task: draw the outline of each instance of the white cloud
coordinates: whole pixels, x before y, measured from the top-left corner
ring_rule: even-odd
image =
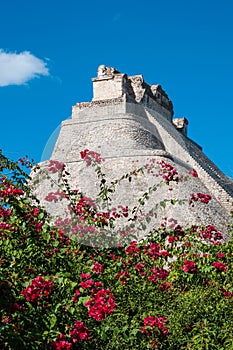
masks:
[[[41,75],[45,76],[49,75],[49,71],[44,61],[31,54],[30,52],[26,51],[19,53],[12,53],[6,52],[0,48],[0,86],[16,85],[20,85],[24,84],[30,80]]]

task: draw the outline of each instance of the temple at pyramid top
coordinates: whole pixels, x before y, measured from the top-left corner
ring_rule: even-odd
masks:
[[[105,100],[115,98],[120,98],[124,96],[130,101],[130,100],[147,105],[148,107],[158,105],[163,109],[167,116],[173,116],[173,106],[167,95],[160,85],[150,85],[145,82],[142,75],[128,76],[119,72],[114,68],[110,67],[106,67],[105,65],[100,65],[97,74],[97,78],[92,78],[93,84],[93,101]]]
[[[127,76],[127,75],[121,73],[112,67],[107,67],[104,65],[99,65],[96,77],[92,79],[93,85],[93,97],[92,102],[86,103],[78,103],[73,108],[73,117],[77,114],[79,110],[88,107],[92,107],[96,105],[110,105],[115,99],[115,103],[119,102],[138,103],[158,111],[166,118],[171,121],[173,114],[173,104],[166,93],[159,84],[154,85],[150,85],[145,82],[142,75]]]

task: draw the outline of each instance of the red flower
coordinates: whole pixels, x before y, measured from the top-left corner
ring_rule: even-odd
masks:
[[[90,340],[89,334],[89,330],[88,329],[84,324],[84,322],[81,322],[77,320],[76,322],[75,320],[75,328],[68,333],[71,335],[71,336],[74,343],[78,341],[79,340],[83,340],[87,341]]]
[[[195,195],[193,192],[189,201],[190,206],[191,205],[194,206],[194,204],[192,203],[199,201],[202,203],[208,204],[212,197],[208,194],[198,193]]]
[[[33,279],[31,284],[29,284],[27,288],[24,289],[21,293],[26,299],[28,301],[33,302],[37,302],[40,298],[44,297],[48,298],[50,293],[53,289],[53,285],[51,281],[50,280],[46,280],[41,276],[39,276],[34,279]]]
[[[92,280],[87,280],[83,282],[80,282],[80,286],[84,289],[87,289],[91,287],[94,283]]]
[[[166,280],[169,274],[169,271],[166,270],[162,268],[161,269],[156,266],[150,269],[150,271],[154,273],[148,277],[148,281],[149,280],[155,283],[159,280],[157,279]]]
[[[203,238],[207,240],[212,243],[216,243],[221,241],[223,237],[223,234],[216,229],[213,225],[207,225],[204,230],[200,230],[200,234],[201,238]]]
[[[80,295],[81,294],[79,290],[77,289],[75,292],[75,296],[72,297],[72,299],[75,303],[77,301]]]
[[[20,195],[24,194],[24,191],[18,188],[13,185],[8,181],[2,180],[2,183],[0,183],[0,199],[2,198],[11,196]]]
[[[166,163],[163,161],[159,162],[158,161],[158,166],[159,165],[161,169],[159,173],[157,174],[161,175],[166,182],[168,185],[169,183],[169,182],[173,181],[177,183],[179,182],[179,179],[177,170],[170,164]]]
[[[93,161],[94,165],[95,163],[99,163],[98,164],[104,161],[104,159],[100,157],[100,154],[96,152],[85,149],[85,150],[80,152],[81,158],[86,162],[86,166],[90,166]]]
[[[183,267],[182,265],[181,268],[184,272],[193,272],[197,270],[197,266],[196,263],[189,260],[185,260],[184,263]]]
[[[174,242],[178,240],[178,237],[172,236],[168,236],[168,243],[172,244]]]
[[[224,253],[221,253],[221,252],[217,254],[218,258],[220,259],[224,258],[225,254],[224,256]]]
[[[233,292],[228,291],[223,288],[220,289],[220,290],[223,294],[223,296],[227,298],[228,299],[229,299],[233,298]]]
[[[133,267],[142,275],[143,275],[147,274],[144,272],[145,265],[139,262]]]
[[[82,278],[87,279],[91,277],[92,276],[88,273],[84,274],[86,273],[81,273],[80,276]]]
[[[102,274],[103,272],[104,265],[101,264],[97,262],[93,262],[94,267],[92,268],[92,272],[95,272],[97,274]]]
[[[127,279],[130,278],[130,275],[128,271],[126,270],[118,272],[116,277],[115,278],[116,280],[120,280],[121,281],[123,286],[126,285]]]
[[[213,262],[212,265],[217,269],[221,271],[226,272],[227,267],[224,263],[220,262]]]
[[[150,316],[146,316],[148,317],[144,318],[144,324],[142,328],[141,332],[146,334],[149,337],[153,332],[154,334],[153,329],[157,330],[155,331],[159,330],[159,332],[155,332],[155,334],[158,338],[159,335],[162,335],[163,337],[167,336],[168,332],[168,328],[166,327],[167,319],[166,317],[160,317]]]
[[[126,251],[126,254],[130,254],[136,256],[139,254],[139,249],[137,245],[137,242],[136,241],[132,241],[129,246],[125,251]]]
[[[61,162],[54,160],[50,160],[50,161],[48,165],[48,171],[52,173],[55,173],[59,171],[63,171],[65,168],[65,164]]]
[[[89,317],[93,318],[98,321],[103,320],[114,311],[116,305],[113,294],[111,293],[109,289],[100,289],[100,290],[92,292],[90,300],[87,301],[85,305],[89,310],[88,315]]]
[[[164,290],[163,291],[172,289],[172,284],[169,282],[165,282],[161,283],[158,287],[160,290]]]
[[[148,245],[146,246],[145,244],[144,249],[145,247],[144,252],[144,253],[154,260],[155,260],[160,256],[160,252],[161,246],[159,244],[155,243],[152,243],[152,241],[148,247]]]
[[[190,170],[188,173],[192,175],[193,177],[198,178],[198,173],[194,170]]]
[[[66,336],[62,334],[59,334],[58,338],[57,336],[57,341],[53,342],[49,345],[53,346],[51,347],[57,350],[70,350],[72,347],[72,343],[71,343],[67,341],[66,340]]]

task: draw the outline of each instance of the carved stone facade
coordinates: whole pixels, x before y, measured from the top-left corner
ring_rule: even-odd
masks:
[[[163,161],[170,163],[178,170],[179,174],[186,174],[193,169],[197,171],[199,179],[192,178],[184,184],[176,184],[172,192],[167,189],[153,194],[144,210],[149,210],[150,206],[175,196],[178,200],[187,197],[192,193],[202,192],[211,194],[212,198],[208,206],[202,205],[196,208],[191,208],[188,204],[183,206],[168,206],[159,212],[155,220],[159,226],[163,216],[176,218],[181,225],[187,226],[193,224],[200,225],[214,224],[219,230],[226,230],[227,224],[231,225],[231,215],[233,196],[233,184],[207,157],[202,151],[201,147],[187,137],[187,128],[188,122],[186,118],[173,118],[173,105],[169,98],[160,85],[150,85],[145,82],[142,75],[130,76],[120,73],[114,68],[102,65],[98,67],[97,77],[92,79],[93,83],[93,101],[77,103],[72,110],[72,119],[63,122],[60,133],[52,154],[51,159],[65,162],[71,174],[71,186],[78,189],[90,196],[96,196],[98,192],[96,185],[95,175],[92,168],[86,168],[80,157],[80,152],[85,149],[89,149],[99,153],[104,157],[103,170],[110,181],[150,161],[155,163]],[[113,196],[113,205],[117,204],[135,206],[143,193],[158,180],[151,173],[144,176],[138,176],[133,183],[124,183]],[[41,183],[36,187],[35,192],[52,215],[61,215],[63,210],[59,203],[53,207],[44,200],[50,188],[49,183],[38,174]],[[48,161],[40,164],[43,170],[47,167]]]

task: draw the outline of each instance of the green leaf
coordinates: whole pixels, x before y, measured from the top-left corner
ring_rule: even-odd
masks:
[[[79,297],[78,301],[78,305],[83,304],[85,307],[85,303],[90,299],[90,296],[86,296],[84,297]]]
[[[57,321],[57,318],[55,314],[53,314],[52,316],[51,314],[50,321],[50,327],[51,329],[54,328],[55,325]]]

